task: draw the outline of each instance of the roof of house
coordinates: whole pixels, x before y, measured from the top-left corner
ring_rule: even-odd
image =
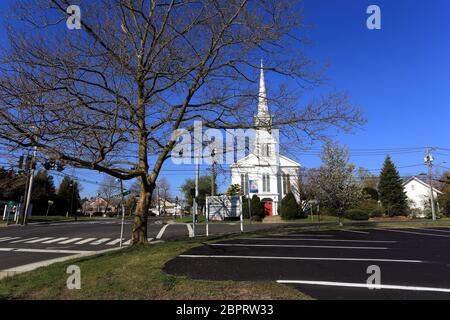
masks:
[[[403,181],[403,186],[405,186],[409,183],[413,181],[415,181],[423,185],[428,188],[430,188],[430,186],[429,184],[425,182],[421,179],[415,176],[413,176],[408,178]],[[441,194],[443,193],[439,190],[433,187],[433,190],[438,193]]]

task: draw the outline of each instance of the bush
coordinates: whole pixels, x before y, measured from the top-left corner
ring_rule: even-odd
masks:
[[[292,220],[298,218],[299,218],[299,207],[296,200],[294,195],[292,193],[288,193],[282,200],[281,205],[280,212],[283,219],[288,220]]]
[[[372,199],[369,199],[362,202],[355,208],[353,209],[359,209],[366,212],[371,217],[382,217],[384,213],[384,209],[380,206],[376,200]]]
[[[361,221],[365,221],[369,220],[369,214],[365,211],[361,209],[348,209],[344,215],[345,218],[350,220]]]
[[[260,200],[258,196],[254,195],[253,196],[250,203],[251,207],[251,212],[252,220],[259,221],[261,221],[265,216],[264,206],[262,202]]]

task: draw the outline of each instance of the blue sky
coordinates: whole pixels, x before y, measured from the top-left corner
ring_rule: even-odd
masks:
[[[351,134],[340,134],[335,138],[352,150],[367,149],[407,148],[433,146],[450,149],[448,124],[450,119],[450,45],[448,29],[448,13],[450,9],[450,0],[419,1],[415,0],[303,0],[305,23],[313,25],[306,30],[313,45],[307,49],[308,56],[319,62],[331,64],[326,76],[330,79],[327,88],[347,91],[352,102],[361,107],[368,122],[363,128]],[[391,155],[402,175],[417,174],[426,171],[424,166],[408,167],[423,163],[424,148],[405,153]],[[167,177],[172,186],[172,193],[178,196],[181,183],[188,177],[193,177],[192,167],[187,167],[181,171],[174,171],[175,167],[168,164],[160,175]],[[376,174],[383,162],[385,154],[378,152],[370,155],[366,154],[352,157],[352,163],[370,169]],[[368,30],[366,26],[366,8],[374,3],[381,8],[382,30]],[[321,164],[317,155],[299,154],[295,158],[306,167],[315,167]],[[450,168],[450,150],[439,150],[435,156],[436,164]],[[83,179],[101,182],[103,176],[85,171],[75,171],[68,169],[67,173],[76,175]],[[85,182],[83,195],[95,195],[99,185]],[[268,72],[266,76],[269,96],[271,86],[276,85]],[[0,1],[0,11],[7,3],[13,1]],[[5,35],[0,30],[0,44]],[[227,188],[225,183],[220,189]],[[56,177],[57,182],[63,178]]]

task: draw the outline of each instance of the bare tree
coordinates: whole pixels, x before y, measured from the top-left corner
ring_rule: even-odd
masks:
[[[283,127],[286,137],[298,141],[323,138],[330,127],[347,130],[362,123],[360,112],[349,103],[345,94],[335,92],[319,98],[306,96],[308,92],[323,83],[322,69],[305,56],[302,14],[299,1],[285,0],[145,0],[77,1],[82,11],[81,30],[66,29],[67,9],[71,3],[66,0],[24,0],[16,3],[11,16],[17,21],[8,25],[9,43],[0,51],[0,139],[10,149],[36,146],[42,156],[52,157],[73,166],[95,170],[125,180],[136,178],[140,181],[140,193],[132,233],[133,244],[147,243],[147,212],[156,181],[164,162],[168,160],[177,141],[170,134],[178,128],[192,129],[193,120],[202,120],[208,127],[221,129],[252,128],[254,109],[258,96],[254,94],[260,57],[265,59],[265,69],[296,84],[295,88],[281,83],[279,90],[272,90],[270,99],[274,127]]]
[[[170,185],[167,179],[168,178],[163,177],[158,180],[158,181],[157,185],[159,198],[159,203],[156,205],[158,206],[162,205],[163,212],[166,213],[166,209],[167,203],[171,197],[170,192]]]
[[[103,180],[102,184],[98,190],[98,193],[106,202],[105,214],[107,214],[108,210],[114,199],[114,196],[119,194],[121,190],[120,186],[120,182],[115,178],[111,176],[105,176],[104,180]]]

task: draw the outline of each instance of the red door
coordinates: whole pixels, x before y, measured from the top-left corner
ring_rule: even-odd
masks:
[[[265,215],[267,216],[271,216],[272,214],[272,202],[266,201],[268,202],[264,202],[264,207]]]

